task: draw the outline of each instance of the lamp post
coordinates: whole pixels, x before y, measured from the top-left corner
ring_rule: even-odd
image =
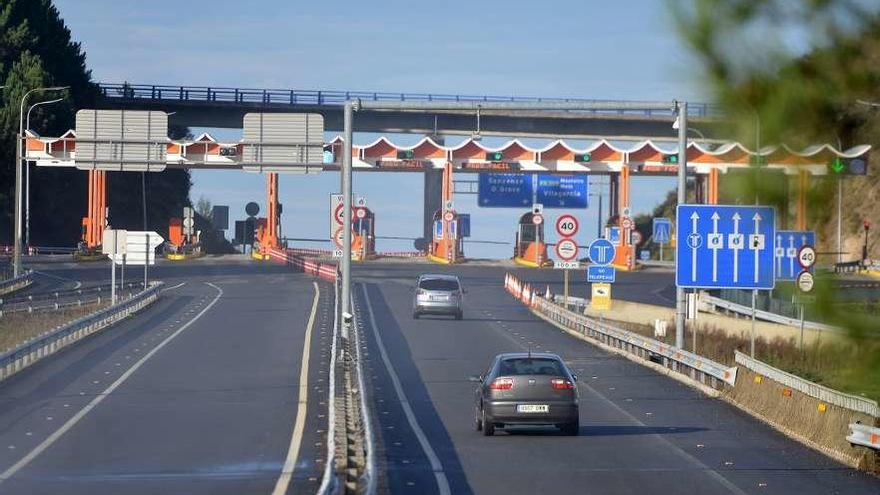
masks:
[[[13,253],[13,273],[14,277],[21,275],[22,225],[22,170],[21,163],[23,155],[22,142],[24,131],[24,120],[25,116],[24,107],[27,99],[31,94],[36,92],[57,91],[68,89],[70,86],[56,86],[52,87],[35,88],[28,91],[24,94],[21,100],[19,118],[19,131],[16,137],[15,177],[15,216],[14,221],[15,225]]]
[[[24,160],[25,172],[25,223],[24,246],[30,246],[29,226],[30,216],[30,176],[30,161]],[[29,107],[26,118],[25,131],[29,131],[31,129],[30,124],[30,116],[33,109],[39,106],[56,103],[62,101],[64,97],[51,100],[38,102]]]

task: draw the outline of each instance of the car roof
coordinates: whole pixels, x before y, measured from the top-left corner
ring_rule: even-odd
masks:
[[[503,360],[508,359],[512,359],[533,358],[556,359],[562,361],[562,358],[558,355],[554,353],[546,352],[533,352],[529,353],[525,352],[512,352],[510,353],[504,353],[500,354],[496,357]]]
[[[423,274],[419,276],[419,280],[432,279],[455,280],[459,280],[457,276],[453,275],[439,274]]]

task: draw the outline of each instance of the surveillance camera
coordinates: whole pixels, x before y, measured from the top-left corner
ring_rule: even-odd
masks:
[[[351,323],[353,319],[353,315],[352,314],[347,312],[343,312],[342,315],[343,321],[346,325]]]

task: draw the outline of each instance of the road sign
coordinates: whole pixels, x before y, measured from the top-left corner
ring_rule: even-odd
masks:
[[[676,247],[676,283],[678,287],[705,288],[773,289],[775,282],[775,275],[773,263],[774,250],[770,244],[775,237],[775,212],[772,207],[728,205],[694,205],[684,204],[677,207],[677,231],[680,237]]]
[[[814,277],[812,273],[808,271],[804,270],[799,273],[796,279],[796,284],[798,288],[801,292],[809,292],[813,289],[814,285]]]
[[[555,245],[555,250],[557,257],[564,261],[570,261],[576,259],[578,252],[578,245],[574,240],[567,238],[561,240]]]
[[[532,205],[532,211],[533,215],[543,215],[544,205],[539,203],[536,203]]]
[[[344,244],[344,226],[340,226],[334,231],[333,240],[334,243],[337,248],[343,248]]]
[[[478,204],[482,207],[529,207],[534,201],[534,189],[531,175],[507,173],[483,173],[479,175],[478,190]]]
[[[663,244],[670,242],[671,232],[671,222],[670,218],[658,217],[653,219],[652,225],[653,229],[652,235],[654,243]]]
[[[802,269],[808,270],[815,264],[816,258],[816,252],[814,248],[809,245],[805,245],[800,248],[797,255],[798,262]]]
[[[447,211],[455,209],[454,208],[454,201],[450,199],[451,200],[446,200],[444,203],[444,210],[448,210]]]
[[[621,226],[625,229],[631,229],[635,226],[634,225],[632,218],[628,216],[623,216],[621,222]]]
[[[359,197],[361,196],[357,197],[355,202],[355,206],[359,208],[365,208],[367,205],[366,198],[364,197]]]
[[[446,210],[443,215],[443,219],[448,222],[451,222],[455,217],[455,213],[450,210]]]
[[[630,238],[630,243],[635,246],[639,244],[643,241],[643,237],[641,233],[637,230],[633,230],[630,232],[631,240]]]
[[[613,283],[616,279],[616,270],[613,266],[603,265],[591,265],[587,267],[587,282],[594,282]]]
[[[609,310],[611,306],[611,284],[607,283],[593,283],[591,287],[591,309],[596,310]]]
[[[546,208],[588,208],[588,183],[586,175],[566,175],[536,174],[535,179],[537,183],[535,188],[536,196],[536,202],[541,203]]]
[[[586,176],[541,174],[493,173],[479,175],[478,204],[482,207],[526,207],[536,203],[541,204],[546,208],[586,208],[588,204],[588,184]]]
[[[609,231],[608,239],[612,244],[619,245],[620,243],[620,227],[609,227]]]
[[[603,239],[596,239],[590,243],[588,250],[588,255],[592,263],[596,265],[608,265],[613,261],[615,254],[615,247],[609,240]]]
[[[246,204],[245,209],[247,215],[251,216],[255,216],[259,213],[260,209],[259,205],[255,202],[250,202]]]
[[[543,222],[543,216],[539,214],[535,215],[534,213],[532,216],[532,223],[535,225],[541,225]]]
[[[342,194],[330,194],[329,197],[330,201],[329,206],[329,235],[332,240],[338,227],[343,226],[343,209],[344,207]]]
[[[623,208],[621,213],[623,217],[630,217],[631,215],[631,211],[629,207],[627,206]]]
[[[364,207],[359,207],[354,211],[356,212],[355,216],[359,219],[364,219],[367,215],[367,209]]]
[[[155,262],[155,249],[164,242],[164,238],[155,232],[149,231],[127,231],[126,238],[126,252],[125,261],[127,265],[143,265],[147,263],[152,266]],[[123,257],[121,253],[114,255],[108,255],[116,264],[121,265],[123,262]]]
[[[581,268],[580,262],[576,261],[554,260],[554,269],[575,270]]]
[[[102,246],[102,254],[113,255],[117,254],[120,255],[126,254],[127,242],[127,231],[119,229],[106,229],[103,231]]]
[[[193,218],[191,217],[187,217],[183,219],[183,226],[187,228],[187,229],[191,229],[193,227],[194,223]]]
[[[241,166],[245,171],[268,172],[297,172],[301,173],[320,172],[323,162],[324,134],[324,117],[319,114],[297,113],[248,113],[243,116]]]
[[[438,239],[443,239],[444,237],[443,221],[437,219],[434,223],[434,238],[440,240]]]
[[[458,227],[458,223],[456,220],[452,220],[448,222],[448,227],[450,238],[451,239],[453,240],[458,238],[458,231],[457,233]]]
[[[168,137],[168,115],[161,111],[125,110],[97,110],[83,109],[76,112],[76,126],[77,148],[74,159],[77,169],[90,170],[137,171],[160,172],[166,168],[167,144],[171,141]]]
[[[796,231],[782,230],[776,232],[775,239],[775,267],[777,280],[795,280],[801,268],[798,259],[799,250],[804,246],[815,246],[815,233],[812,231]]]
[[[640,260],[645,261],[649,261],[650,259],[650,250],[646,249],[643,249],[639,251]]]
[[[339,248],[335,249],[334,248],[332,255],[335,258],[342,258],[344,253],[345,252],[341,249],[337,249]]]
[[[557,218],[555,226],[558,234],[562,237],[572,237],[576,235],[579,229],[579,223],[575,216],[568,214],[564,214]]]

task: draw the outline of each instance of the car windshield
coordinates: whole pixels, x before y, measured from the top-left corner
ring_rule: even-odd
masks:
[[[448,279],[425,279],[419,282],[419,289],[438,291],[454,291],[459,289],[459,285],[456,280]]]
[[[513,358],[503,360],[500,365],[500,375],[554,375],[556,376],[563,375],[563,371],[562,365],[558,360],[550,358]]]

